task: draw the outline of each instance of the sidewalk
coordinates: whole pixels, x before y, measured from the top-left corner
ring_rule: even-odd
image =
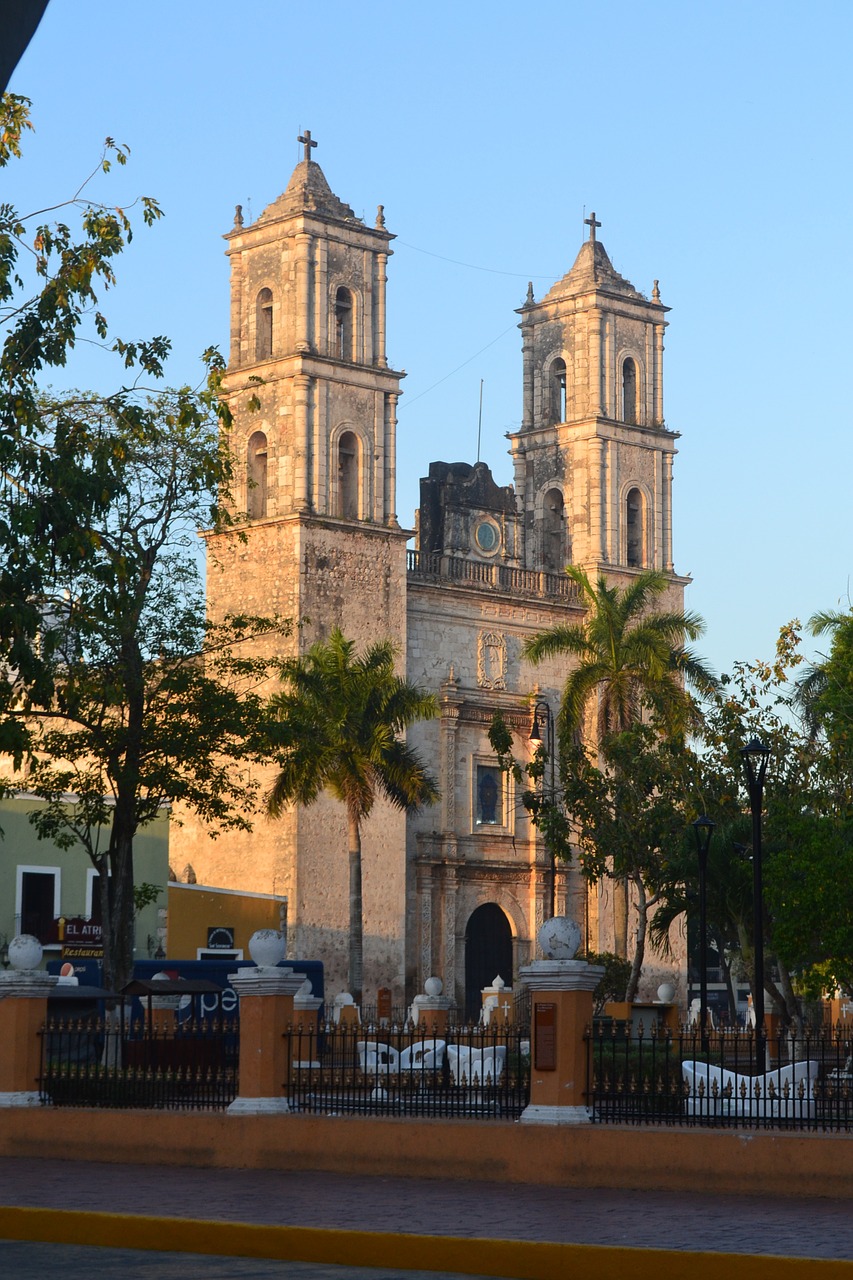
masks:
[[[92,1211],[229,1222],[446,1236],[835,1259],[853,1259],[853,1216],[847,1201],[714,1197],[689,1193],[580,1190],[540,1186],[335,1175],[318,1172],[233,1170],[121,1165],[11,1158],[0,1163],[0,1205]]]

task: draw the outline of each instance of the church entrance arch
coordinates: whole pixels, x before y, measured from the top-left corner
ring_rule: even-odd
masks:
[[[498,974],[507,986],[511,988],[513,979],[513,960],[512,933],[509,921],[502,909],[496,903],[486,903],[476,909],[469,918],[465,938],[465,992],[466,1018],[478,1021],[482,1004],[481,992],[484,987],[490,986]]]

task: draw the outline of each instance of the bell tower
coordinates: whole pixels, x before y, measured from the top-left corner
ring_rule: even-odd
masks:
[[[406,667],[406,535],[396,517],[396,423],[401,374],[389,368],[386,353],[386,273],[392,238],[379,205],[374,226],[367,226],[331,189],[312,153],[318,144],[307,130],[298,140],[305,150],[284,192],[248,226],[239,206],[227,240],[231,271],[231,340],[224,390],[233,418],[230,441],[234,465],[233,503],[244,516],[235,529],[208,536],[208,611],[214,619],[233,613],[283,616],[294,624],[290,637],[273,640],[281,657],[299,655],[338,626],[359,652],[372,643],[389,639],[398,651],[401,673]],[[290,809],[276,822],[257,817],[251,834],[233,833],[221,855],[204,854],[203,864],[214,882],[288,895],[291,955],[324,955],[330,982],[343,982],[346,969],[349,894],[346,819],[344,807],[324,793],[312,807]],[[405,816],[378,801],[363,836],[365,979],[368,985],[397,974],[402,988],[405,903]],[[273,775],[260,780],[265,793]]]
[[[374,227],[368,227],[331,190],[320,167],[310,156],[317,144],[308,131],[299,138],[305,152],[285,191],[251,226],[245,226],[240,206],[227,242],[231,268],[231,342],[228,384],[235,420],[232,444],[238,469],[245,458],[244,478],[236,496],[253,519],[308,513],[391,527],[396,526],[395,463],[396,410],[401,375],[388,368],[386,353],[386,271],[392,236],[386,229],[383,208],[379,207]],[[248,412],[253,394],[261,401],[260,413]]]
[[[520,309],[523,357],[523,414],[521,430],[510,436],[517,492],[524,514],[524,567],[559,572],[568,562],[581,565],[593,574],[605,569],[609,573],[654,568],[672,574],[672,465],[677,434],[666,428],[663,415],[663,342],[667,309],[661,302],[656,280],[650,301],[616,271],[595,231],[601,226],[594,213],[585,221],[591,230],[570,271],[538,302],[530,285],[525,305]]]

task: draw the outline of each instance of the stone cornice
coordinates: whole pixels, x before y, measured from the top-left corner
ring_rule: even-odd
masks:
[[[520,968],[519,979],[522,984],[534,991],[592,991],[606,972],[603,965],[591,965],[584,961],[572,960],[565,961],[541,960]]]

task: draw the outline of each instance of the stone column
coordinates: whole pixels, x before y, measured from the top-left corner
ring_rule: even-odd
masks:
[[[396,442],[398,393],[391,392],[386,394],[387,416],[387,433],[385,443],[385,495],[384,500],[387,511],[387,523],[392,527],[398,527],[396,508]]]
[[[296,336],[295,347],[298,352],[309,352],[312,348],[312,319],[310,303],[312,236],[306,233],[298,233],[295,238],[297,257],[296,324]]]
[[[424,982],[424,994],[418,995],[413,1003],[413,1010],[417,1010],[416,1021],[417,1030],[436,1037],[445,1038],[447,1031],[448,1015],[450,1000],[442,995],[443,981],[435,976],[431,976]]]
[[[305,975],[277,965],[284,956],[284,937],[275,931],[263,930],[253,935],[248,946],[257,968],[242,970],[228,977],[239,998],[240,1021],[239,1093],[227,1112],[236,1115],[282,1113],[290,1112],[289,1094],[291,1066],[290,1039],[284,1034],[293,1023],[294,998],[304,984]]]
[[[563,916],[544,924],[539,934],[540,946],[551,955],[522,969],[519,978],[531,991],[531,1100],[521,1117],[521,1123],[584,1124],[590,1120],[590,1111],[586,1103],[589,1049],[585,1034],[592,1021],[593,1004],[592,993],[604,973],[604,968],[566,957],[575,955],[580,939],[580,926]]]
[[[523,407],[522,430],[531,429],[534,423],[534,356],[533,327],[531,318],[522,311],[522,321],[519,326],[522,334],[523,372]]]
[[[375,321],[376,327],[375,354],[376,362],[379,367],[387,367],[386,344],[386,312],[387,254],[380,253],[376,255]]]
[[[48,996],[59,980],[36,967],[41,961],[43,950],[38,940],[30,935],[19,935],[9,943],[9,961],[13,968],[0,974],[0,1107],[40,1106],[39,1081],[41,1070],[41,1031],[46,1021]]]
[[[672,485],[673,453],[668,451],[663,454],[663,469],[662,492],[661,496],[663,511],[663,568],[667,571],[672,572],[674,568],[672,546]]]
[[[294,468],[293,492],[295,509],[302,512],[311,510],[310,475],[309,459],[310,455],[309,424],[309,410],[311,394],[311,377],[304,374],[298,374],[293,378],[294,388],[296,453]]]

